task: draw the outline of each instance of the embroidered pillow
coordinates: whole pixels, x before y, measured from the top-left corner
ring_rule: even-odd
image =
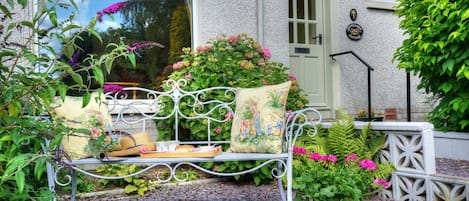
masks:
[[[285,108],[289,90],[291,85],[290,81],[280,84],[267,86],[256,88],[237,88],[236,107],[235,113],[232,124],[230,148],[232,152],[267,153],[275,153],[277,154],[282,152],[282,140],[284,128],[285,112]]]
[[[89,139],[96,139],[103,134],[104,134],[107,128],[112,129],[112,119],[108,110],[107,100],[106,102],[103,95],[99,102],[95,99],[98,97],[97,93],[92,93],[90,102],[86,107],[82,107],[83,97],[77,97],[67,96],[63,102],[57,97],[55,104],[51,110],[51,116],[56,120],[61,119],[66,127],[78,130],[72,134],[63,136],[62,143],[64,149],[71,158],[74,159],[86,158],[92,156],[94,152],[97,152],[96,147],[100,145]],[[107,141],[111,141],[111,138],[107,138],[103,143],[107,143],[114,146],[117,139],[112,142],[105,142]],[[79,132],[81,131],[87,130],[90,132]]]

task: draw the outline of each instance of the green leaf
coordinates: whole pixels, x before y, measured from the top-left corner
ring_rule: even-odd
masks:
[[[452,88],[452,84],[448,82],[446,82],[442,84],[440,88],[446,93],[450,91]]]
[[[38,159],[37,158],[36,163],[34,167],[34,174],[37,180],[39,180],[41,179],[44,172],[45,172],[46,166],[46,162],[47,158],[43,157]]]
[[[91,99],[91,94],[88,92],[86,92],[83,96],[83,98],[82,107],[86,107],[89,103]]]
[[[102,71],[101,68],[100,68],[96,66],[92,68],[93,73],[97,82],[100,83],[104,83],[104,76]]]
[[[136,67],[136,59],[135,54],[131,53],[129,53],[128,52],[127,57],[131,63],[133,67]]]
[[[137,191],[138,188],[135,186],[130,184],[126,186],[124,190],[126,194],[128,194],[132,192]]]
[[[85,86],[83,82],[83,80],[80,74],[72,72],[71,74],[70,72],[70,75],[75,82],[77,84],[79,84],[77,85],[81,87],[85,87]]]
[[[102,37],[100,35],[97,31],[93,29],[91,29],[87,30],[101,42],[99,43],[103,43]]]
[[[24,191],[25,181],[25,173],[21,170],[17,172],[16,172],[15,176],[16,184],[18,188],[18,192],[21,193]]]
[[[254,181],[255,185],[259,185],[261,181],[261,178],[258,176],[254,176]]]
[[[455,61],[454,59],[450,59],[446,61],[443,63],[443,68],[446,69],[451,73],[453,72]]]

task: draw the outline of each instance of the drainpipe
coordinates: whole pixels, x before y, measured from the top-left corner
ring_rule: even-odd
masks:
[[[257,21],[258,22],[257,25],[258,41],[263,47],[264,43],[264,16],[263,9],[264,1],[262,0],[258,0],[257,3],[257,14],[258,12]]]

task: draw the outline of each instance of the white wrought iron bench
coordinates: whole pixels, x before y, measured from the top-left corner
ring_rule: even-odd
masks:
[[[46,164],[50,191],[55,191],[55,184],[63,186],[68,185],[72,186],[71,200],[75,200],[77,188],[76,175],[80,173],[97,178],[106,179],[121,179],[137,175],[157,167],[163,167],[170,171],[170,176],[165,178],[158,178],[160,182],[168,182],[172,180],[183,181],[187,178],[178,178],[176,172],[180,166],[191,166],[206,173],[219,176],[232,176],[250,173],[275,162],[278,166],[271,170],[272,176],[277,179],[281,194],[282,200],[292,200],[292,173],[293,147],[297,137],[304,134],[315,135],[316,127],[321,121],[321,115],[316,109],[307,108],[302,110],[290,113],[285,119],[282,147],[282,153],[278,154],[262,153],[234,153],[225,151],[213,157],[187,157],[161,158],[121,157],[120,160],[105,161],[95,158],[89,158],[73,160],[63,160],[57,164]],[[222,123],[232,120],[225,117],[217,120],[210,114],[222,112],[223,114],[230,113],[234,114],[232,107],[235,105],[236,88],[228,87],[216,87],[193,91],[185,91],[186,81],[182,80],[176,81],[170,80],[165,84],[171,89],[164,92],[136,87],[125,87],[122,92],[106,95],[110,110],[115,114],[114,124],[142,124],[142,131],[146,130],[144,121],[165,121],[174,117],[174,128],[178,128],[181,120],[188,119],[203,119],[207,125],[207,138],[200,141],[181,141],[179,134],[179,129],[174,129],[174,140],[180,141],[180,144],[193,144],[208,145],[228,143],[230,141],[216,141],[211,139],[211,123],[217,122]],[[82,165],[103,165],[106,164],[137,164],[146,165],[139,171],[128,175],[115,177],[103,176],[88,170],[84,169]],[[263,160],[262,164],[254,168],[239,172],[217,172],[201,167],[198,163],[205,162],[250,161]],[[64,178],[59,178],[58,172],[69,169],[69,174]],[[126,95],[136,92],[140,98],[134,99]],[[166,113],[162,112],[166,106],[170,108]],[[190,108],[191,114],[183,112]],[[286,185],[281,180],[285,175]]]

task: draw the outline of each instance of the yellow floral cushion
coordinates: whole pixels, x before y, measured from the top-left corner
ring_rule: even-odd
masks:
[[[255,88],[237,88],[236,107],[235,113],[232,124],[230,148],[232,152],[267,153],[281,153],[282,149],[281,145],[284,128],[285,114],[285,108],[289,90],[291,85],[291,81],[280,84]]]
[[[62,143],[64,149],[71,158],[74,159],[86,158],[92,156],[94,152],[98,151],[94,149],[98,144],[89,144],[94,142],[89,139],[98,139],[98,137],[104,134],[108,127],[112,130],[112,119],[108,110],[108,105],[103,95],[100,100],[95,99],[98,97],[97,93],[92,93],[90,102],[86,107],[82,107],[83,97],[75,97],[67,96],[63,102],[57,97],[55,103],[51,109],[51,115],[55,121],[61,120],[66,127],[76,129],[73,134],[63,136]],[[115,145],[115,143],[108,143],[112,140],[109,138],[101,142]],[[117,138],[111,141],[114,142],[119,140]]]

